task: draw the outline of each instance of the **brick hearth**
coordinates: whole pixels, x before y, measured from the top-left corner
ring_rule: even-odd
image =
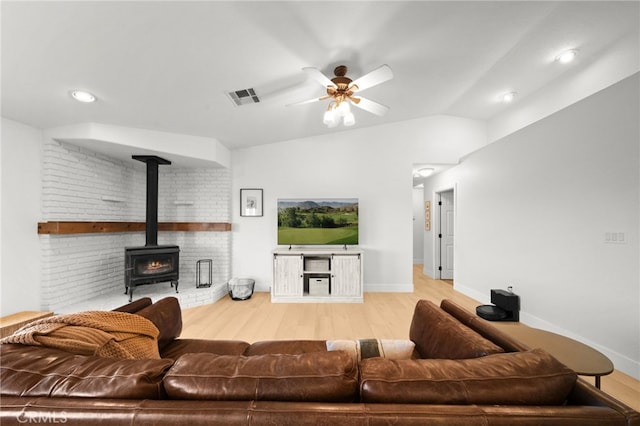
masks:
[[[175,289],[171,287],[169,283],[163,283],[154,285],[137,287],[135,293],[133,301],[145,297],[150,297],[154,302],[165,297],[175,297],[179,300],[181,308],[184,309],[202,305],[212,303],[227,295],[227,288],[226,283],[219,283],[207,288],[196,288],[194,284],[184,288],[180,285],[179,293],[175,293]],[[80,302],[64,306],[56,311],[57,314],[78,312],[92,310],[110,310],[128,303],[128,296],[120,289],[115,289],[108,293]]]

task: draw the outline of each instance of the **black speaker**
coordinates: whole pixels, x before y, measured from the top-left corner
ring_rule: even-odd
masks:
[[[481,305],[476,308],[476,314],[482,318],[492,321],[506,321],[519,322],[519,317],[520,303],[519,296],[509,291],[495,289],[491,289],[491,302],[495,305]]]

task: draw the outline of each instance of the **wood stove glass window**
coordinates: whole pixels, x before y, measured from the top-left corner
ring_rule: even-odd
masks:
[[[152,255],[141,256],[134,259],[134,268],[136,276],[145,276],[162,274],[171,272],[176,268],[174,263],[176,259],[175,255],[167,254],[154,254]]]

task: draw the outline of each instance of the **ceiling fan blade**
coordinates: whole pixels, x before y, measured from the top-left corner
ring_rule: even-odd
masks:
[[[308,74],[311,77],[317,81],[323,86],[326,88],[327,87],[331,86],[335,87],[335,85],[330,79],[317,69],[312,67],[306,67],[302,69],[302,70]]]
[[[288,104],[285,106],[293,106],[306,104],[316,102],[325,100],[329,98],[329,96],[321,96],[323,97],[314,98],[298,102],[290,103],[292,104]]]
[[[393,78],[393,73],[391,69],[388,65],[385,64],[357,79],[352,82],[351,86],[358,86],[352,91],[361,91],[377,85],[387,81]]]
[[[353,100],[353,104],[359,108],[379,116],[383,116],[391,109],[386,106],[376,102],[369,100],[365,98],[360,97],[358,98],[350,98]]]

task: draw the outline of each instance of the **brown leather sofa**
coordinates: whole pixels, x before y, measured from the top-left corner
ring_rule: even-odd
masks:
[[[390,425],[640,425],[640,414],[597,389],[542,350],[531,350],[449,300],[444,300],[439,307],[425,300],[417,303],[408,336],[415,344],[414,354],[406,360],[377,357],[357,359],[345,351],[327,351],[327,342],[315,340],[246,342],[214,340],[179,339],[182,323],[179,305],[175,298],[166,298],[152,304],[150,299],[140,299],[116,310],[145,316],[159,328],[158,348],[162,359],[119,359],[77,355],[45,347],[10,344],[1,345],[0,382],[0,421],[1,425],[44,423],[61,423],[67,425],[190,425]]]

